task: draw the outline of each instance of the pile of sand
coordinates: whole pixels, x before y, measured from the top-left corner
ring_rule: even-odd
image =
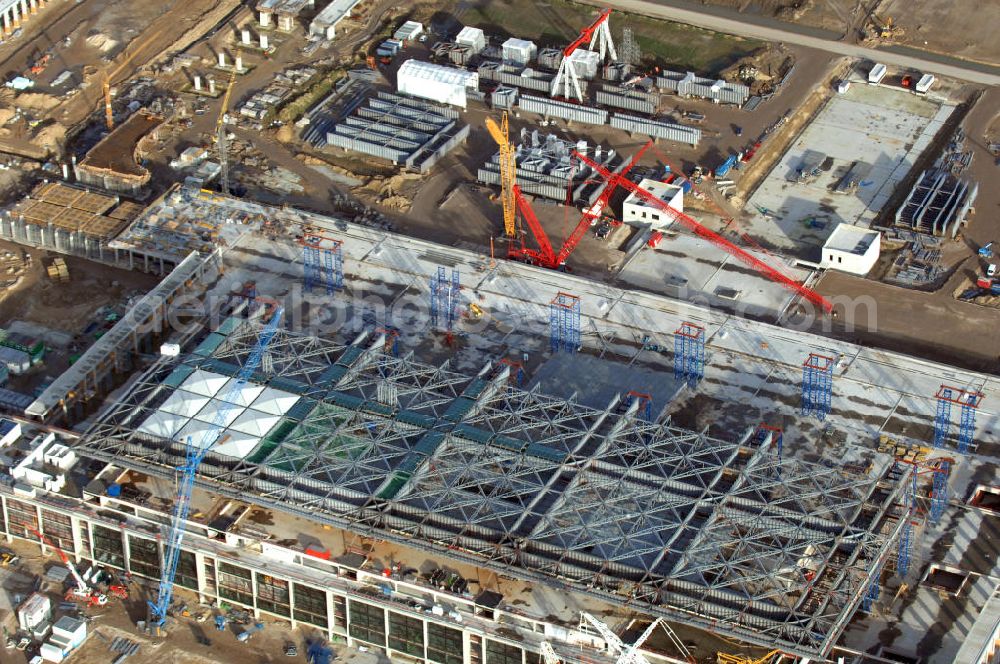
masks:
[[[110,51],[115,48],[118,44],[116,40],[106,36],[102,33],[98,33],[88,37],[85,42],[90,46],[96,48],[105,53]]]

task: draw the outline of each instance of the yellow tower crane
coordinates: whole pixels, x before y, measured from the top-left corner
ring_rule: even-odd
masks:
[[[516,165],[514,151],[509,139],[509,132],[508,113],[504,111],[499,125],[490,117],[486,117],[486,125],[489,132],[500,148],[500,168],[502,189],[501,198],[503,210],[505,235],[512,241],[516,236],[516,212],[514,187],[516,183]]]
[[[109,131],[114,129],[114,121],[112,108],[111,89],[111,81],[116,76],[139,54],[139,52],[157,38],[162,30],[158,30],[143,40],[133,48],[131,53],[122,61],[114,71],[110,72],[105,71],[103,75],[102,86],[104,99],[106,124]]]
[[[237,69],[234,64],[230,77],[222,102],[215,129],[216,143],[220,166],[220,187],[223,194],[229,195],[229,172],[228,149],[227,140],[225,132],[225,118],[229,104],[237,73]]]

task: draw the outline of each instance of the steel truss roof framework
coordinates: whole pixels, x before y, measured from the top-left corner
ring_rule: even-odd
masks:
[[[383,338],[360,337],[349,346],[279,331],[255,381],[301,395],[301,399],[252,454],[241,460],[212,453],[202,462],[200,483],[213,491],[357,532],[615,603],[736,638],[806,656],[827,654],[892,551],[902,525],[894,511],[908,483],[889,479],[887,462],[864,476],[836,466],[779,458],[747,431],[736,443],[640,417],[637,406],[614,401],[603,411],[509,385],[506,365],[489,365],[473,377],[385,354]],[[169,397],[177,380],[195,367],[235,376],[258,335],[255,324],[242,321],[212,353],[194,354],[178,365],[163,361],[146,372],[120,402],[109,408],[79,443],[83,454],[170,478],[183,457],[183,444],[136,432],[137,425]]]

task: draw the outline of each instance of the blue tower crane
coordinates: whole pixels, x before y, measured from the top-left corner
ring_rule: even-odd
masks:
[[[156,602],[149,602],[151,613],[150,625],[158,631],[163,627],[172,600],[174,581],[176,575],[184,533],[184,525],[189,515],[191,498],[198,467],[204,458],[218,442],[227,420],[227,414],[237,400],[236,396],[260,365],[265,352],[276,333],[283,315],[283,307],[277,306],[261,332],[247,360],[237,375],[237,380],[222,399],[223,403],[209,428],[203,432],[197,442],[189,436],[186,441],[185,462],[178,468],[183,474],[175,501],[165,559]]]

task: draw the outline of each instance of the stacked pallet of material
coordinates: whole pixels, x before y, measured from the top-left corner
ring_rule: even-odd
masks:
[[[56,257],[47,269],[49,278],[58,282],[64,283],[69,281],[69,272],[64,259]]]

